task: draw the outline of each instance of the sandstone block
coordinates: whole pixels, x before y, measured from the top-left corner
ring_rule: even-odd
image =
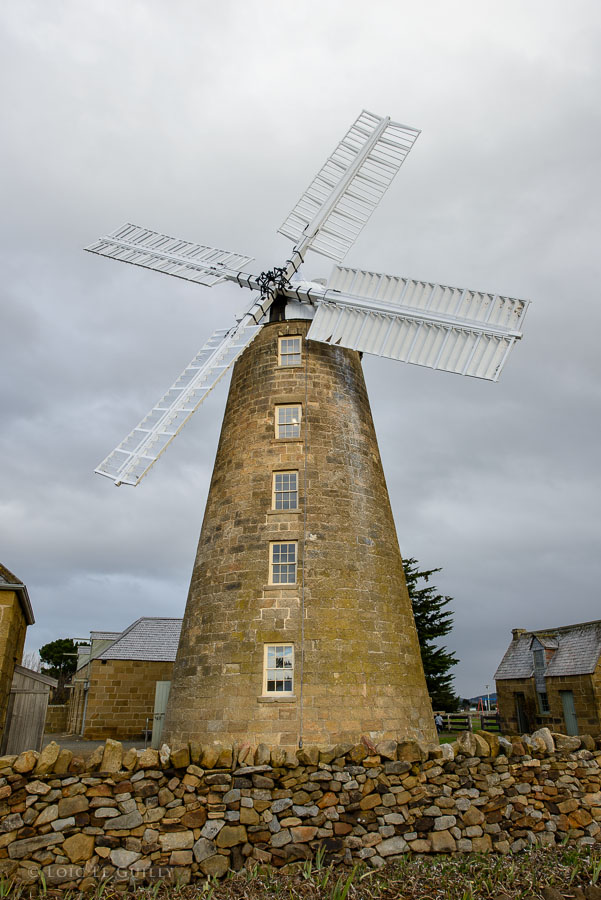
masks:
[[[301,765],[316,766],[319,762],[320,756],[320,752],[318,747],[313,746],[300,749],[296,751],[296,754],[298,761]]]
[[[137,766],[138,758],[135,748],[130,748],[123,753],[122,765],[122,769],[130,772],[134,771]]]
[[[60,746],[53,741],[52,741],[42,749],[33,774],[40,775],[44,775],[52,771],[60,753]]]
[[[205,859],[200,864],[200,869],[205,875],[217,878],[223,877],[228,870],[229,866],[229,857],[220,854],[216,854]]]
[[[71,862],[74,863],[85,861],[92,857],[94,849],[94,836],[82,833],[77,833],[66,838],[61,848],[61,852],[64,852]]]
[[[432,851],[436,853],[454,852],[456,849],[456,841],[448,830],[430,832],[429,837],[428,835],[432,847]]]
[[[543,727],[532,733],[532,738],[541,740],[544,743],[546,752],[550,754],[555,752],[555,742],[549,728]]]
[[[123,757],[123,748],[121,742],[108,738],[105,743],[104,750],[100,766],[101,772],[117,772],[121,770]]]
[[[455,743],[457,746],[457,752],[468,757],[474,757],[478,756],[478,745],[472,732],[466,731],[459,735]]]
[[[570,736],[557,733],[551,733],[555,744],[556,750],[562,752],[573,752],[579,749],[581,745],[580,737],[574,736]]]
[[[267,744],[263,743],[259,743],[255,752],[254,759],[254,764],[258,766],[270,764],[270,760],[271,752]]]
[[[172,833],[162,834],[158,837],[163,852],[170,852],[176,850],[188,850],[193,848],[194,842],[194,836],[192,831],[181,831]]]
[[[382,759],[391,760],[396,760],[397,756],[397,742],[393,740],[384,740],[376,744],[376,752]]]
[[[491,747],[487,740],[479,733],[472,734],[476,744],[476,753],[474,754],[481,758],[485,758],[491,756]]]
[[[37,764],[39,755],[36,751],[28,750],[22,752],[15,760],[12,765],[13,770],[18,773],[23,774],[33,771]]]
[[[421,839],[417,839],[409,842],[409,847],[413,852],[420,853],[427,853],[431,852],[431,843],[427,840]]]
[[[138,764],[140,769],[159,769],[159,755],[158,751],[148,747],[147,749],[143,750],[138,759]]]
[[[219,832],[215,841],[218,848],[228,848],[236,845],[245,843],[247,839],[247,833],[244,825],[225,825]]]
[[[398,743],[397,752],[397,760],[413,762],[425,761],[428,755],[427,751],[419,742],[412,740],[403,740]]]
[[[104,745],[102,744],[97,746],[88,759],[86,765],[86,770],[90,772],[96,771],[101,764],[104,753]],[[74,760],[72,759],[69,770],[70,772]]]
[[[70,797],[63,797],[58,803],[58,815],[62,818],[73,816],[78,813],[86,811],[89,806],[89,802],[86,796],[82,794],[78,794]]]
[[[293,842],[298,843],[305,843],[313,840],[317,832],[317,827],[300,825],[290,828],[290,832]]]
[[[477,852],[486,853],[490,852],[492,848],[492,842],[491,838],[489,834],[485,834],[479,837],[474,837],[472,840],[472,848],[473,852]]]
[[[176,850],[171,853],[169,861],[169,865],[174,866],[190,866],[194,862],[193,853],[191,850]]]
[[[58,805],[54,804],[48,806],[40,812],[34,823],[34,827],[37,827],[49,824],[58,818]]]
[[[191,763],[190,757],[189,746],[186,744],[173,749],[172,749],[170,758],[171,764],[174,768],[187,768]]]
[[[479,808],[471,805],[462,815],[462,820],[466,826],[471,826],[480,825],[485,822],[485,816]]]
[[[73,758],[73,752],[65,748],[60,750],[59,754],[53,768],[54,773],[59,774],[65,774],[68,770],[68,768]]]

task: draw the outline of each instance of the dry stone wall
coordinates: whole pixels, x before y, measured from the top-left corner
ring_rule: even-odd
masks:
[[[484,733],[464,733],[454,744],[425,748],[413,741],[372,743],[368,738],[327,750],[311,747],[294,752],[246,745],[205,749],[194,743],[171,749],[123,752],[120,742],[107,740],[86,763],[52,743],[39,754],[32,751],[0,759],[0,875],[33,884],[43,878],[48,885],[86,888],[103,879],[122,882],[168,879],[186,882],[261,863],[281,867],[312,857],[321,846],[328,861],[351,863],[358,861],[377,868],[405,853],[494,852],[511,855],[533,844],[552,845],[566,841],[594,845],[601,831],[601,747],[592,738],[555,735],[544,728],[532,735],[509,740]]]

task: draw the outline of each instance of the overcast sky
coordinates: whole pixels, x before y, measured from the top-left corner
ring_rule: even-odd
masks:
[[[83,637],[92,629],[120,630],[140,616],[182,616],[228,387],[222,383],[139,488],[115,487],[92,470],[150,408],[216,327],[228,327],[248,297],[229,285],[206,289],[87,254],[81,248],[126,221],[256,257],[255,271],[283,262],[292,245],[275,230],[363,107],[423,131],[383,201],[344,262],[350,265],[532,299],[524,334],[497,385],[366,356],[364,367],[402,552],[429,568],[442,566],[435,584],[454,599],[455,629],[447,642],[460,658],[455,687],[464,696],[483,692],[509,642],[511,627],[547,627],[601,618],[599,537],[601,398],[599,265],[601,6],[597,1],[375,0],[225,0],[220,1],[5,0],[0,11],[0,76],[2,80],[0,346],[0,560],[27,584],[37,620],[27,637],[30,651],[59,636]],[[304,276],[327,276],[331,263],[313,255]]]

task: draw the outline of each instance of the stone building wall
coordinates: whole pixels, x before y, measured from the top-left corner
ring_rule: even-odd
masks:
[[[376,869],[406,853],[494,852],[511,855],[532,846],[594,845],[601,834],[601,749],[591,737],[570,738],[543,729],[529,738],[509,740],[485,733],[463,733],[454,744],[426,748],[413,741],[384,741],[374,746],[369,739],[324,750],[311,747],[295,752],[246,744],[219,748],[191,744],[172,750],[124,751],[115,740],[100,746],[86,765],[53,743],[40,754],[31,751],[0,759],[0,875],[31,884],[88,889],[105,880],[121,883],[172,879],[183,883],[263,863],[278,867],[314,856],[319,849],[327,862],[363,863]]]
[[[90,682],[85,719],[84,738],[101,741],[109,737],[124,739],[135,739],[141,736],[146,726],[146,719],[153,716],[156,681],[172,680],[173,661],[105,660],[94,659],[90,664]]]
[[[556,732],[566,734],[566,729],[560,691],[572,691],[578,724],[579,732],[584,734],[601,735],[601,668],[599,664],[594,675],[580,675],[553,677],[546,677],[547,696],[550,710],[548,714],[540,714],[534,679],[504,679],[496,682],[497,700],[502,730],[511,733],[519,733],[516,710],[515,693],[523,693],[525,698],[525,707],[529,730],[545,726]]]
[[[7,706],[15,665],[21,663],[26,632],[27,624],[23,610],[16,592],[9,590],[0,590],[0,743],[2,739],[7,710]]]
[[[49,704],[47,708],[44,730],[48,734],[57,734],[67,732],[68,705],[66,704]]]
[[[299,368],[277,368],[277,337],[284,335],[305,335],[310,322],[292,321],[267,324],[235,365],[184,620],[164,730],[165,740],[231,741],[245,739],[284,746],[354,740],[365,732],[376,738],[434,738],[433,720],[395,529],[359,357],[354,351],[303,340],[303,362]],[[293,643],[295,656],[293,696],[265,696],[263,690],[264,644]],[[269,585],[269,544],[278,541],[298,541],[298,583],[289,586]],[[272,474],[279,470],[297,470],[301,485],[298,511],[272,511]],[[275,439],[275,405],[297,403],[303,408],[300,439]]]

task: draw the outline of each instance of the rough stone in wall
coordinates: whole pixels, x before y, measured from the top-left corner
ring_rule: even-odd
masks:
[[[125,753],[115,740],[100,746],[86,764],[55,745],[0,759],[0,875],[33,885],[43,877],[49,886],[85,889],[106,878],[118,882],[145,882],[160,878],[187,882],[260,863],[279,868],[311,857],[323,846],[327,862],[362,862],[376,869],[406,853],[493,852],[511,855],[531,845],[594,844],[601,834],[601,742],[586,736],[568,737],[544,730],[512,740],[486,733],[461,735],[454,744],[425,748],[414,741],[344,744],[325,750],[310,746],[295,753],[244,744],[206,749],[197,744]]]

